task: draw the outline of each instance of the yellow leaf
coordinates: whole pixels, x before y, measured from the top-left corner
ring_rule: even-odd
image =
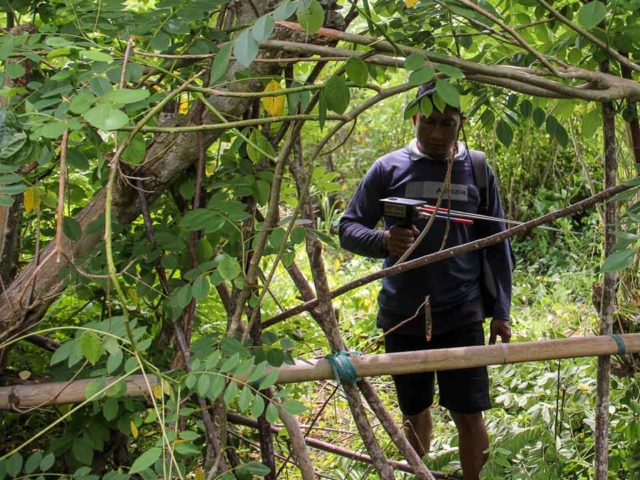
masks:
[[[341,265],[341,264],[340,260],[336,258],[333,264],[333,267],[336,271],[340,269]]]
[[[195,473],[194,480],[205,480],[205,478],[206,478],[203,470],[201,467],[197,467],[195,471]]]
[[[408,8],[412,8],[419,3],[419,0],[405,0],[405,4]]]
[[[285,98],[284,94],[279,96],[271,97],[262,97],[262,103],[263,107],[268,114],[272,116],[277,116],[282,115],[284,111]],[[282,90],[282,88],[279,82],[272,80],[265,88],[264,92],[276,92]]]
[[[168,396],[172,395],[171,394],[171,385],[166,380],[162,380],[162,385],[164,394]]]
[[[130,425],[131,432],[134,438],[138,438],[139,433],[138,430],[138,429],[135,424],[131,420]]]
[[[19,372],[19,376],[22,380],[26,381],[31,376],[31,372],[27,370],[22,370],[24,371]]]
[[[25,210],[27,213],[35,209],[37,209],[40,203],[40,198],[38,190],[34,187],[29,187],[24,193],[24,202]]]
[[[178,113],[181,114],[187,114],[189,109],[189,103],[187,98],[186,98],[180,103]]]
[[[579,384],[577,388],[582,391],[589,391],[590,389],[588,385],[584,384]]]
[[[163,395],[163,389],[161,384],[157,384],[153,389],[153,394],[156,399],[162,399]]]

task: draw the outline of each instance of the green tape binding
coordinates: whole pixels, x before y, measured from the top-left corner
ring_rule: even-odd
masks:
[[[343,351],[328,355],[327,354],[324,358],[328,360],[330,364],[336,380],[340,383],[353,384],[361,378],[357,376],[355,368],[349,357],[352,355],[360,355],[362,352],[351,352]]]
[[[617,345],[618,349],[618,355],[625,355],[626,353],[626,349],[625,344],[622,338],[617,334],[609,334],[610,338],[611,336],[615,341]]]

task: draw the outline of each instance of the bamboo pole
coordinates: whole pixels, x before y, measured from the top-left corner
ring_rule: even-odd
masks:
[[[609,355],[619,354],[618,342],[611,336],[593,336],[587,337],[504,344],[423,351],[353,356],[350,357],[358,376],[365,377],[442,370],[450,370],[482,366],[510,364],[537,361]],[[30,385],[21,385],[0,388],[0,410],[69,403],[77,403],[85,400],[85,390],[90,380]],[[295,365],[284,365],[279,368],[278,384],[296,383],[308,381],[325,380],[334,378],[329,362],[323,358],[311,360],[298,360]],[[127,396],[141,396],[148,393],[141,376],[132,376],[127,378]],[[625,353],[640,353],[640,334],[623,334],[616,337],[624,344]],[[157,379],[149,377],[151,388],[157,384]],[[237,381],[241,383],[248,373]]]

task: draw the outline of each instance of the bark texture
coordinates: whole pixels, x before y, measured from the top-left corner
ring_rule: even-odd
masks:
[[[597,381],[597,390],[595,428],[595,479],[600,480],[606,480],[608,476],[608,459],[609,405],[611,356],[602,356],[598,358]],[[605,188],[615,187],[617,181],[617,168],[615,126],[615,110],[612,103],[602,103],[603,117]],[[617,274],[613,273],[604,273],[602,302],[600,316],[600,335],[610,335],[613,330],[613,323]],[[617,220],[617,203],[610,202],[605,205],[605,256],[609,256],[616,242],[615,232]],[[608,66],[604,66],[603,70],[608,70]]]

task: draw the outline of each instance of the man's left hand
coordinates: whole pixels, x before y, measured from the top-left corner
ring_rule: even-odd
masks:
[[[504,320],[492,319],[490,326],[490,333],[489,344],[492,345],[496,343],[497,337],[500,337],[502,343],[509,343],[511,337],[511,333],[510,326],[508,321]]]

